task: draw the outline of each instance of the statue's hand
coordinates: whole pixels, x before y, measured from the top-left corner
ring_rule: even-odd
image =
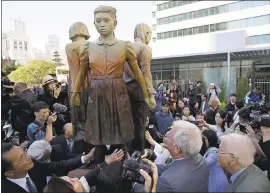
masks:
[[[149,106],[152,110],[153,109],[156,107],[156,103],[155,98],[153,94],[151,94],[149,100]]]
[[[73,93],[71,97],[70,104],[72,106],[79,106],[80,104],[80,97],[79,93]]]

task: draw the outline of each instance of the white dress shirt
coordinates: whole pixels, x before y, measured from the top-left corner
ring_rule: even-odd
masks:
[[[25,178],[14,179],[8,178],[7,179],[12,182],[18,185],[26,191],[29,192],[29,190],[26,183],[26,178],[29,177],[31,177],[27,174]]]

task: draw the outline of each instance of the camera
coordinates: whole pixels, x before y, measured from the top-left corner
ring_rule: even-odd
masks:
[[[261,117],[260,125],[264,127],[270,127],[270,116],[261,116],[260,119]]]
[[[129,160],[125,160],[122,167],[122,178],[127,180],[129,181],[136,182],[140,184],[144,184],[145,180],[143,176],[140,174],[139,170],[141,169],[145,171],[151,176],[152,176],[151,166],[150,168],[150,166],[143,163],[142,164],[141,157],[141,153],[137,151],[135,151]]]

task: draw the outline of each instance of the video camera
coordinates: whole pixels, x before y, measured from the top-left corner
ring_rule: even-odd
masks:
[[[250,124],[252,128],[259,128],[260,126],[264,126],[261,124],[266,124],[267,126],[267,117],[262,123],[262,119],[261,119],[263,115],[268,113],[269,109],[266,109],[268,108],[264,105],[261,105],[257,103],[253,104],[255,105],[248,106],[250,107],[248,108],[250,112]]]
[[[124,161],[122,169],[122,178],[127,180],[129,181],[136,182],[140,184],[144,184],[145,180],[143,176],[141,175],[139,170],[142,169],[147,172],[151,177],[152,175],[151,167],[150,166],[143,163],[141,159],[141,153],[137,151],[135,151],[132,155],[130,159]]]

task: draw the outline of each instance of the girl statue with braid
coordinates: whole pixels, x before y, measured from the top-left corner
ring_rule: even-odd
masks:
[[[91,83],[89,90],[89,96],[87,108],[87,117],[85,129],[85,141],[96,146],[96,164],[100,163],[104,161],[106,145],[111,145],[111,149],[116,148],[123,148],[125,144],[134,138],[134,129],[130,102],[125,83],[123,79],[124,63],[128,62],[137,80],[143,91],[145,99],[149,106],[152,106],[149,102],[149,95],[147,91],[145,80],[138,66],[136,58],[136,53],[131,42],[122,41],[117,39],[114,34],[114,30],[117,24],[116,15],[116,9],[110,6],[99,6],[94,13],[94,24],[100,36],[94,43],[87,43],[83,46],[80,54],[81,66],[75,85],[71,99],[71,105],[79,105],[79,101],[78,93],[85,78],[88,70],[90,68]]]

